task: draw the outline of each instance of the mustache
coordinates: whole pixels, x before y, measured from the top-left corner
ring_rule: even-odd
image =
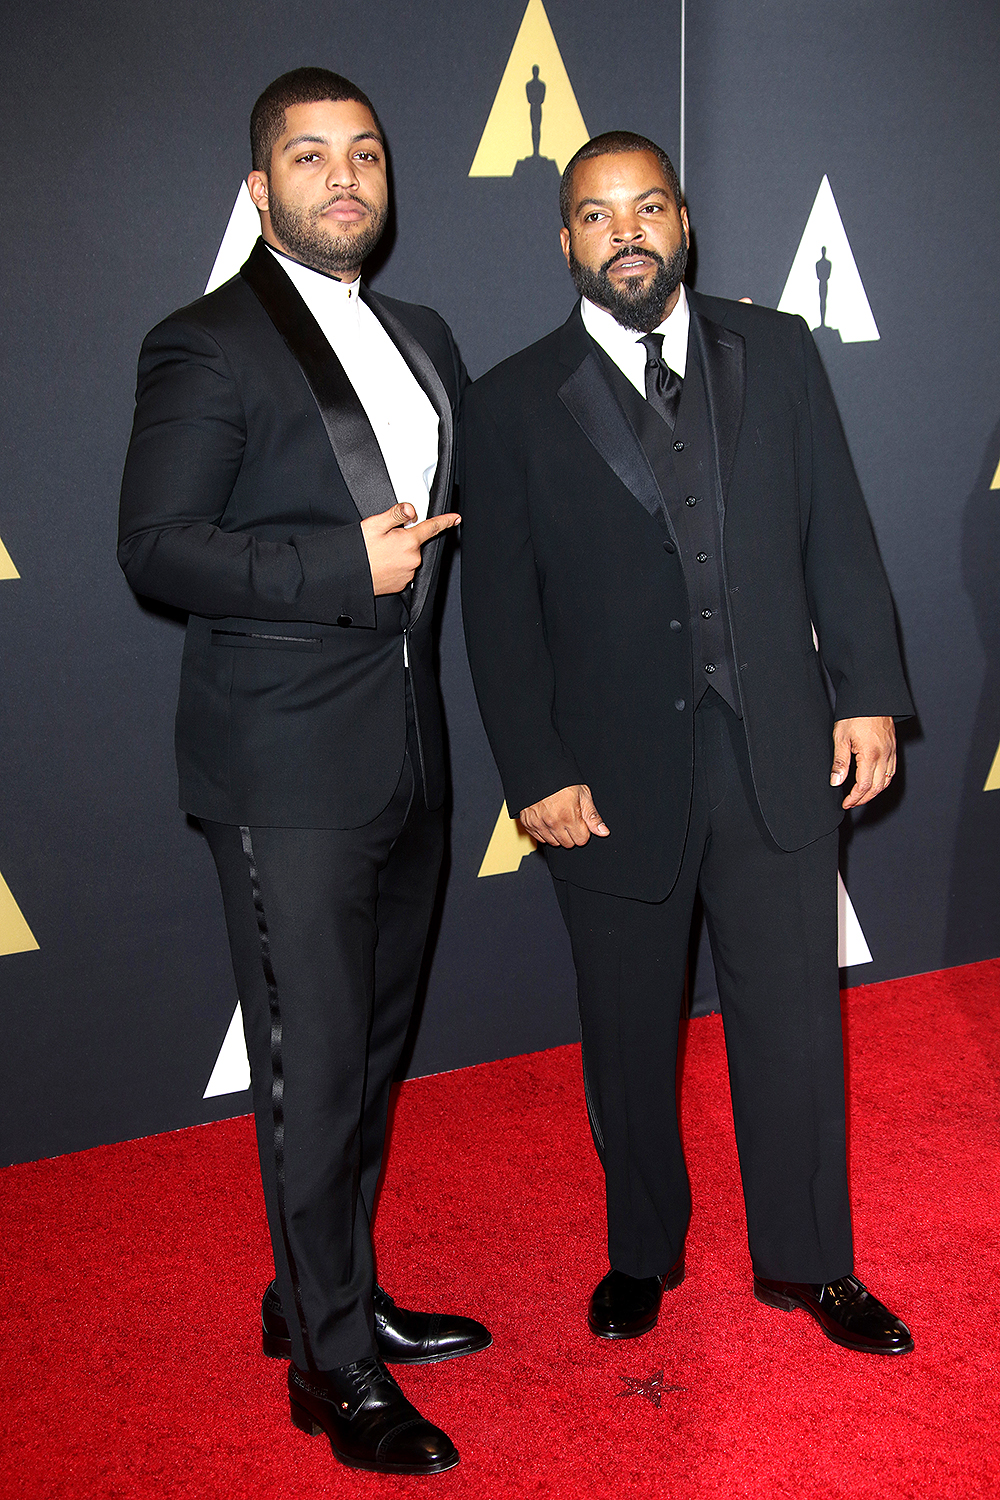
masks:
[[[348,202],[356,203],[370,213],[374,213],[372,204],[355,194],[343,192],[335,195],[313,210],[313,214],[318,216],[337,203]]]
[[[639,253],[654,262],[658,267],[663,268],[665,264],[663,257],[648,247],[643,247],[638,250],[634,247],[625,247],[607,260],[601,267],[600,274],[606,274],[612,265],[620,260],[633,257]]]

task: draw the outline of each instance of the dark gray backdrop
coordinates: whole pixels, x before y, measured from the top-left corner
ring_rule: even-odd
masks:
[[[39,951],[0,957],[8,1025],[2,1159],[24,1160],[246,1111],[248,1095],[201,1098],[235,1005],[213,868],[202,838],[176,809],[171,739],[181,625],[133,601],[113,561],[117,484],[129,427],[137,345],[152,322],[202,292],[247,164],[246,117],[256,92],[276,73],[310,60],[345,71],[372,94],[390,136],[397,208],[394,245],[376,280],[383,291],[436,305],[454,327],[473,375],[562,320],[574,300],[557,246],[556,182],[467,178],[526,0],[468,4],[247,3],[154,6],[149,0],[93,8],[60,0],[42,11],[21,1],[11,8],[3,66],[8,112],[8,196],[4,219],[5,457],[0,533],[22,577],[0,583],[5,662],[0,869],[38,941]],[[701,289],[776,305],[823,173],[828,173],[882,339],[825,354],[896,595],[919,715],[890,804],[855,820],[844,851],[847,883],[875,961],[845,976],[860,983],[996,955],[1000,794],[981,791],[1000,736],[995,610],[1000,394],[995,380],[1000,19],[986,2],[965,5],[959,27],[927,0],[806,11],[791,0],[701,0],[687,14],[687,179]],[[572,1040],[577,1035],[568,952],[539,855],[512,873],[476,879],[502,798],[475,711],[461,644],[454,568],[443,624],[442,665],[455,771],[451,869],[412,1072],[431,1072]],[[634,128],[679,149],[680,4],[548,0],[547,12],[588,129]]]

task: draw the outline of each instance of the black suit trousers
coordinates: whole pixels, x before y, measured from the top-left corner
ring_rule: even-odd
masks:
[[[372,1293],[375,1275],[370,1226],[384,1145],[390,1085],[408,1032],[443,851],[443,813],[425,806],[411,714],[406,756],[395,794],[379,816],[363,827],[341,831],[202,823],[218,869],[250,1063],[261,1170],[279,1292],[288,1319],[294,1362],[302,1368],[330,1369],[375,1353]]]
[[[849,1273],[853,1259],[846,1165],[843,1053],[837,950],[837,832],[793,852],[781,851],[765,829],[754,792],[743,724],[711,689],[695,712],[695,772],[690,820],[679,878],[666,900],[652,903],[590,891],[561,880],[555,882],[577,969],[585,1082],[593,1135],[606,1175],[610,1264],[637,1278],[665,1273],[682,1251],[692,1203],[678,1127],[675,1087],[678,1033],[694,897],[701,893],[717,971],[751,1255],[756,1273],[775,1279],[822,1283]]]

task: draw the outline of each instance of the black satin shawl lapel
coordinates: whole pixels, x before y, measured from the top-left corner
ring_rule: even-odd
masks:
[[[692,305],[691,310],[692,334],[697,341],[713,438],[720,493],[724,505],[727,497],[744,410],[746,371],[745,342],[741,336],[705,317]]]
[[[592,349],[573,373],[559,389],[558,396],[596,450],[624,485],[653,518],[661,523],[664,515],[663,500],[652,469],[629,419],[606,378],[597,355]]]
[[[262,239],[258,240],[241,273],[301,368],[319,409],[334,455],[357,510],[363,519],[386,511],[397,502],[379,444],[362,405],[342,365],[307,306]]]
[[[362,296],[366,304],[383,325],[434,408],[439,418],[439,442],[437,466],[429,497],[428,516],[440,514],[448,510],[453,486],[454,452],[454,423],[452,407],[447,392],[433,361],[415,337],[386,306],[383,300],[363,287]],[[443,534],[423,546],[421,565],[413,581],[410,605],[410,623],[415,622],[425,602],[435,573],[439,553],[444,539]]]

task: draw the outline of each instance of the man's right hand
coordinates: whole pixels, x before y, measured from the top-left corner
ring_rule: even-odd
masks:
[[[611,833],[597,811],[589,787],[583,784],[568,787],[522,810],[519,815],[520,822],[533,838],[554,847],[572,848],[585,845],[591,836],[607,837]]]
[[[410,584],[421,561],[421,548],[429,540],[444,530],[456,526],[461,520],[460,514],[448,513],[432,517],[416,524],[416,513],[412,505],[403,501],[387,511],[363,520],[361,524],[376,596],[399,593]]]

